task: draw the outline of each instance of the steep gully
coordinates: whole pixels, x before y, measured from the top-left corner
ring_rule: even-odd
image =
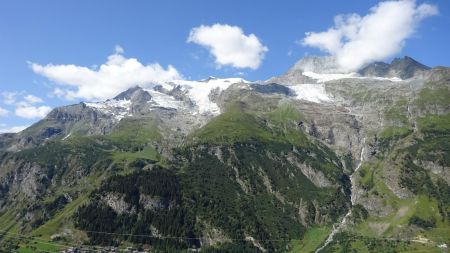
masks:
[[[345,227],[352,213],[352,208],[355,203],[356,200],[354,194],[353,194],[355,186],[355,174],[360,168],[364,161],[365,149],[365,138],[363,138],[362,141],[362,146],[360,154],[360,161],[358,165],[350,177],[351,185],[351,206],[349,210],[343,218],[340,223],[335,224],[333,227],[332,231],[331,231],[323,245],[314,252],[318,253],[322,250],[329,244],[333,241],[335,235]]]

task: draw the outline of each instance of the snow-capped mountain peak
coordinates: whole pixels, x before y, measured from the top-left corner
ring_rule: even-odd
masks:
[[[186,93],[186,95],[193,103],[196,107],[197,113],[201,114],[205,113],[220,114],[220,109],[216,102],[214,101],[216,96],[221,92],[226,89],[230,86],[235,83],[250,83],[242,78],[227,78],[223,79],[213,78],[210,77],[204,81],[192,81],[180,80],[176,82]]]
[[[207,114],[216,115],[220,113],[220,108],[215,100],[221,92],[225,90],[233,84],[238,83],[250,83],[242,78],[229,78],[221,79],[213,77],[209,77],[199,81],[177,80],[156,85],[150,88],[144,89],[138,86],[133,87],[119,94],[115,98],[100,102],[90,102],[84,103],[89,107],[108,115],[110,115],[119,120],[126,116],[133,116],[137,106],[144,107],[140,112],[143,110],[151,110],[157,108],[162,108],[182,110],[192,114]]]

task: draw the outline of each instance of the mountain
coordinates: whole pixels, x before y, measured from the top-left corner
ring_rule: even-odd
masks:
[[[0,249],[4,251],[34,252],[39,250],[52,252],[73,247],[83,250],[101,249],[105,251],[129,247],[158,252],[304,252],[442,252],[450,241],[450,134],[450,68],[441,67],[429,68],[408,57],[388,63],[372,63],[356,73],[340,73],[332,57],[308,57],[301,60],[284,74],[262,82],[251,82],[238,78],[221,79],[213,77],[198,81],[178,80],[154,85],[149,88],[133,87],[106,101],[85,102],[53,109],[46,117],[18,134],[0,134]]]
[[[289,85],[304,83],[311,83],[324,82],[338,79],[351,78],[365,78],[398,80],[403,80],[415,77],[420,78],[421,75],[425,75],[430,68],[418,62],[412,58],[407,56],[403,58],[395,58],[390,64],[382,62],[374,62],[362,68],[355,72],[347,72],[342,70],[334,57],[330,56],[321,57],[319,56],[307,56],[300,60],[283,75],[269,79],[268,82],[282,83]]]
[[[321,57],[317,56],[306,56],[298,61],[289,71],[290,73],[299,72],[313,72],[323,74],[339,73],[341,72],[336,59],[332,56],[325,56]]]
[[[381,62],[377,62],[370,64],[357,72],[363,76],[393,77],[398,77],[402,79],[407,79],[423,74],[425,71],[430,69],[430,68],[416,61],[410,57],[406,56],[403,58],[396,58],[389,64]]]

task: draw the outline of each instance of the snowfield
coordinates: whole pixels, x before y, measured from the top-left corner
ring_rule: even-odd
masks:
[[[177,87],[179,87],[194,104],[194,108],[190,107],[188,103],[178,100],[174,96],[152,89],[144,89],[151,95],[150,108],[159,107],[175,109],[179,110],[184,109],[188,110],[193,114],[211,114],[216,115],[220,114],[220,109],[216,102],[214,102],[211,94],[219,93],[235,83],[250,83],[242,78],[233,78],[219,79],[212,77],[199,81],[178,80],[161,84],[160,85],[166,90],[170,91]],[[131,110],[132,102],[129,100],[124,100],[110,99],[102,102],[85,102],[86,105],[108,115],[112,115],[117,121],[127,116],[131,116]]]
[[[155,106],[167,108],[176,109],[181,109],[184,105],[182,101],[177,100],[172,96],[156,91],[152,89],[146,89],[147,93],[148,91],[152,97],[152,100],[148,102],[153,102],[156,104]]]
[[[332,100],[328,95],[325,90],[325,88],[324,84],[300,84],[296,85],[289,86],[290,90],[291,89],[296,93],[296,97],[297,99],[306,100],[312,102],[319,103],[324,102],[328,102],[332,101]]]
[[[353,73],[338,73],[322,74],[309,71],[304,71],[306,72],[302,72],[302,75],[307,76],[309,77],[317,80],[317,82],[322,83],[334,80],[344,79],[346,78],[365,79],[386,80],[386,81],[397,82],[401,81],[403,80],[397,77],[390,78],[380,77],[369,77],[361,76],[357,73],[351,72]]]
[[[202,81],[189,81],[181,80],[173,82],[180,85],[182,89],[187,91],[188,97],[194,102],[198,109],[198,113],[202,114],[205,113],[220,114],[220,109],[216,103],[211,100],[210,95],[212,91],[217,89],[218,92],[225,90],[230,86],[235,83],[239,83],[243,82],[248,84],[249,82],[241,78],[234,78],[218,79],[213,77]]]
[[[153,88],[144,89],[151,95],[151,100],[148,101],[149,109],[160,107],[186,111],[192,115],[205,114],[217,115],[221,113],[220,109],[214,98],[233,84],[238,83],[251,83],[241,78],[228,78],[222,79],[211,77],[200,81],[178,80],[169,82],[159,83],[165,91],[158,91]],[[332,102],[333,99],[326,91],[324,83],[329,81],[347,78],[385,80],[393,82],[403,81],[399,78],[367,77],[363,77],[355,73],[334,73],[322,74],[309,71],[301,73],[318,81],[314,84],[309,83],[299,84],[286,86],[295,92],[295,99],[304,100],[316,103],[323,103]],[[119,121],[126,116],[132,116],[131,107],[133,103],[129,100],[124,100],[111,99],[101,102],[89,102],[84,104],[112,117]],[[172,95],[166,93],[173,90],[178,87],[191,103],[177,99]]]
[[[122,100],[110,99],[105,101],[99,102],[85,102],[86,106],[93,108],[103,113],[109,115],[107,114],[112,115],[115,119],[119,121],[123,118],[127,116],[131,116],[131,101],[129,100]]]

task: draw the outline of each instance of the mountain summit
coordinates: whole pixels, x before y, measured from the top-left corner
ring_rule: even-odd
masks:
[[[319,83],[334,80],[348,78],[359,79],[363,78],[370,79],[402,80],[415,77],[419,78],[426,74],[426,71],[430,69],[430,68],[416,61],[410,57],[406,56],[403,58],[396,58],[390,63],[378,62],[372,63],[355,72],[351,72],[343,71],[339,66],[335,57],[331,56],[306,56],[300,60],[283,75],[269,79],[267,83],[275,82],[293,85],[305,83]]]
[[[150,101],[152,97],[151,96],[150,94],[139,86],[135,86],[135,87],[130,88],[127,90],[114,97],[115,100],[130,100],[134,103],[144,103]]]
[[[417,76],[422,75],[425,71],[430,69],[430,67],[424,65],[418,62],[410,57],[406,56],[403,58],[395,58],[390,64],[382,62],[377,62],[369,64],[357,72],[363,76],[388,77],[397,77],[403,79],[408,79]]]
[[[338,65],[335,57],[331,56],[306,56],[300,60],[291,68],[290,68],[288,72],[300,71],[303,72],[312,72],[320,74],[342,73]]]

